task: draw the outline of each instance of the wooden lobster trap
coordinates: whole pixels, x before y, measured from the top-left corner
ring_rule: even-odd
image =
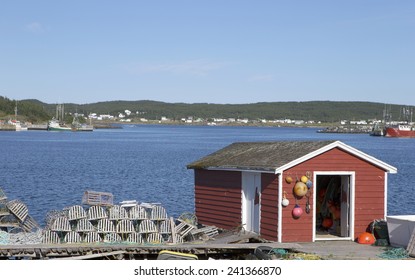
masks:
[[[88,205],[108,206],[112,206],[113,204],[113,195],[114,194],[105,192],[89,191],[85,191],[82,199],[82,203]]]

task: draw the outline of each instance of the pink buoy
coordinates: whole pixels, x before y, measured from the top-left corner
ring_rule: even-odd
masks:
[[[303,213],[303,209],[297,204],[296,204],[292,211],[292,214],[293,218],[297,219],[300,218],[300,217]]]

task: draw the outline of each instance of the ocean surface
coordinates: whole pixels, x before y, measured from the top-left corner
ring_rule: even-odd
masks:
[[[191,126],[137,125],[127,125],[120,129],[101,129],[90,132],[56,132],[38,131],[0,132],[0,187],[6,194],[9,200],[18,199],[28,205],[29,213],[40,225],[44,226],[47,213],[54,210],[61,210],[69,206],[81,204],[83,193],[88,190],[113,193],[115,203],[125,200],[136,200],[140,202],[159,202],[166,208],[169,216],[178,217],[181,213],[194,211],[194,177],[193,170],[187,170],[186,165],[234,142],[249,141],[314,140],[339,140],[383,161],[397,168],[398,174],[389,174],[388,205],[388,215],[404,215],[415,214],[415,139],[373,137],[366,134],[336,134],[318,133],[316,128]]]

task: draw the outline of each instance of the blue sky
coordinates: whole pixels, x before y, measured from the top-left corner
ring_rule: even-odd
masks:
[[[3,0],[0,6],[0,95],[19,100],[33,98],[49,103],[88,103],[117,100],[150,100],[192,103],[253,103],[258,102],[326,100],[337,101],[367,101],[408,105],[415,105],[415,0],[379,0],[310,1],[220,0],[192,1],[188,0],[114,1],[55,1],[49,0],[39,1]]]

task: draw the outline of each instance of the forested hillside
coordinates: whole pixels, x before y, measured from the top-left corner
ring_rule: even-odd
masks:
[[[155,120],[165,117],[174,120],[178,120],[189,117],[206,119],[219,118],[246,118],[251,120],[262,119],[273,120],[277,119],[310,120],[333,123],[343,120],[354,120],[383,119],[383,112],[387,107],[394,120],[400,120],[401,112],[404,105],[386,105],[382,103],[366,102],[344,102],[322,101],[294,102],[267,102],[247,104],[222,104],[200,103],[191,104],[181,103],[168,103],[155,101],[143,100],[141,101],[113,101],[84,104],[75,104],[71,103],[65,104],[65,110],[67,114],[76,112],[86,115],[91,113],[117,115],[127,110],[131,111],[133,117]],[[55,115],[56,104],[49,104],[36,100],[25,100],[17,101],[0,96],[0,120],[14,115],[16,104],[18,109],[18,115],[20,119],[34,122],[45,121]]]
[[[198,103],[194,104],[178,103],[168,103],[153,101],[110,101],[81,105],[69,104],[65,104],[65,110],[76,111],[87,114],[92,112],[96,113],[117,115],[127,109],[143,118],[152,119],[159,119],[163,116],[168,118],[177,120],[181,118],[189,117],[206,119],[213,118],[247,118],[251,120],[260,119],[266,119],[270,120],[277,119],[313,120],[325,122],[337,122],[341,120],[356,120],[383,119],[383,112],[386,106],[384,103],[364,102],[344,102],[322,101],[296,102],[270,102],[247,104],[224,104]],[[395,119],[399,118],[401,109],[404,105],[386,105]],[[49,110],[54,110],[54,105]]]
[[[11,100],[5,97],[0,96],[0,119],[15,118],[16,108],[17,108],[18,119],[22,121],[29,121],[34,123],[39,122],[45,121],[51,117],[50,115],[41,102],[37,101],[29,100],[25,100],[21,101]]]

